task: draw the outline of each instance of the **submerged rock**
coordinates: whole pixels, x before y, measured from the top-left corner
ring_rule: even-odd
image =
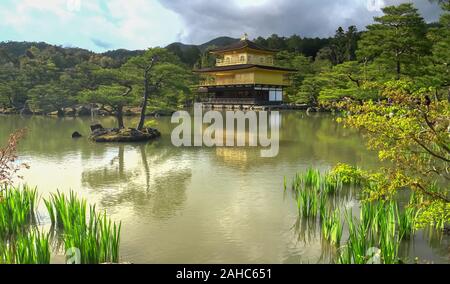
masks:
[[[100,124],[94,124],[96,125],[91,125],[90,128],[92,132],[96,131],[97,130],[101,130],[105,128]]]
[[[76,110],[72,108],[65,108],[63,111],[63,116],[75,116],[76,114]]]
[[[143,142],[153,140],[160,137],[161,133],[157,130],[152,128],[148,128],[141,131],[132,128],[126,129],[115,129],[95,128],[92,133],[90,138],[94,141],[99,143],[118,142],[122,143],[125,142]]]
[[[307,113],[318,112],[319,112],[319,108],[315,107],[308,107],[306,111]]]
[[[72,138],[81,138],[82,136],[79,132],[75,131],[72,135]]]
[[[54,111],[46,114],[49,116],[58,116],[61,114],[57,111]]]
[[[91,110],[88,108],[84,106],[83,106],[76,108],[76,112],[77,116],[87,116],[91,115]]]

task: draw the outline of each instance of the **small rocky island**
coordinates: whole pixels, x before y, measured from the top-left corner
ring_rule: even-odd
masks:
[[[151,128],[146,128],[141,131],[133,128],[122,128],[124,129],[116,128],[104,128],[101,124],[91,125],[91,132],[90,139],[95,142],[102,143],[107,143],[111,142],[116,143],[121,142],[125,143],[130,142],[144,142],[153,140],[161,137],[161,133],[157,129]]]

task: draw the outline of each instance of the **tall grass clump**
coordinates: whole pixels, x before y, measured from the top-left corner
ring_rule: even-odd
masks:
[[[414,235],[415,231],[415,224],[416,210],[411,204],[407,206],[403,212],[399,212],[399,210],[397,207],[397,214],[398,232],[401,239],[409,239]]]
[[[320,196],[316,191],[308,189],[306,189],[299,192],[297,203],[298,203],[298,208],[301,215],[306,218],[315,217],[317,216],[319,205]]]
[[[52,224],[62,235],[66,250],[76,248],[80,250],[81,263],[86,264],[109,263],[119,263],[119,252],[121,224],[117,224],[106,217],[106,214],[98,214],[94,206],[90,206],[88,211],[86,201],[78,199],[72,191],[68,196],[59,192],[56,194],[52,194],[50,200],[44,201],[49,213]]]
[[[374,180],[373,176],[357,168],[346,165],[339,165],[330,172],[322,174],[317,170],[309,169],[302,173],[297,173],[293,181],[292,188],[298,207],[299,217],[311,222],[320,224],[321,237],[328,245],[333,244],[338,247],[335,262],[343,264],[368,264],[372,263],[393,264],[402,262],[399,255],[400,245],[403,240],[413,237],[416,227],[418,211],[415,206],[418,202],[413,194],[409,203],[404,209],[399,207],[398,202],[390,200],[375,200],[369,199],[361,201],[361,208],[359,218],[353,216],[351,212],[345,212],[345,217],[342,221],[340,209],[334,209],[341,206],[334,201],[340,198],[344,198],[346,193],[343,189],[360,189],[363,194],[363,188],[370,187]],[[348,228],[348,239],[342,243],[344,227]],[[284,183],[285,191],[287,187],[285,178]],[[436,222],[436,226],[443,224]]]
[[[303,173],[297,173],[293,180],[292,189],[298,205],[299,215],[305,218],[315,218],[319,213],[321,218],[323,218],[327,201],[326,195],[333,194],[338,191],[340,182],[337,180],[328,176],[327,174],[323,175],[317,170],[310,169]],[[286,180],[285,182],[285,189],[286,187]]]
[[[37,204],[37,190],[25,186],[19,187],[5,186],[0,195],[0,263],[9,264],[46,264],[50,263],[50,247],[48,234],[40,233],[35,227],[36,221],[35,212]]]
[[[37,193],[36,189],[32,189],[27,186],[23,186],[22,188],[18,188],[8,187],[0,193],[0,238],[4,239],[17,234],[22,233],[29,228],[30,225],[34,222],[37,199]]]
[[[341,247],[336,261],[340,264],[367,264],[371,256],[367,256],[370,249],[375,247],[374,239],[367,235],[367,231],[364,226],[360,226],[357,222],[353,217],[351,213],[346,212],[346,220],[348,225],[349,237],[347,241],[345,246]]]
[[[324,216],[322,220],[322,235],[324,239],[336,245],[340,244],[343,232],[343,224],[341,221],[340,215],[340,211],[338,210],[332,211],[334,212],[327,211]]]
[[[343,264],[370,264],[374,263],[391,264],[395,264],[400,262],[399,253],[399,248],[401,240],[400,233],[397,232],[397,204],[393,202],[380,202],[377,204],[372,204],[368,203],[363,205],[361,209],[361,216],[359,221],[354,218],[351,214],[346,214],[346,219],[348,226],[349,234],[349,238],[345,246],[341,248],[337,262]]]
[[[27,233],[18,235],[6,243],[0,244],[0,263],[5,264],[50,264],[51,252],[49,241],[49,234],[42,233],[36,230],[32,230]]]

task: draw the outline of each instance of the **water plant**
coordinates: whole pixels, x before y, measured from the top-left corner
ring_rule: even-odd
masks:
[[[360,169],[356,167],[345,164],[338,164],[333,168],[329,174],[331,176],[333,176],[339,179],[343,184],[348,185],[361,185],[367,178],[367,173]]]
[[[0,244],[0,263],[5,264],[50,264],[51,252],[49,242],[49,234],[39,232],[38,230],[31,230],[23,234],[19,234],[5,244]]]
[[[372,238],[368,237],[366,233],[367,231],[364,226],[360,226],[354,218],[351,211],[345,213],[345,217],[348,225],[349,237],[347,241],[345,246],[341,247],[337,260],[338,263],[343,264],[366,264],[368,260],[367,254],[370,248],[374,247],[374,242]]]
[[[37,193],[36,189],[32,189],[27,186],[23,186],[22,188],[15,188],[9,187],[0,193],[0,238],[7,238],[13,235],[24,232],[34,221],[37,198]]]
[[[341,211],[337,210],[331,212],[327,210],[322,220],[322,234],[323,238],[327,240],[336,245],[340,244],[343,232],[343,223],[341,223],[340,212]]]
[[[415,229],[415,221],[416,211],[414,207],[410,206],[407,206],[403,212],[397,212],[397,216],[398,228],[400,239],[410,239],[411,236],[414,235]]]
[[[301,190],[298,195],[298,198],[297,202],[299,211],[302,216],[306,218],[312,217],[316,217],[318,212],[319,204],[319,196],[318,192],[315,191],[310,189],[304,189],[306,190]]]
[[[363,204],[361,212],[361,217],[359,222],[350,214],[346,213],[346,219],[348,226],[349,234],[349,238],[345,246],[341,248],[340,252],[338,256],[337,262],[343,264],[365,264],[372,263],[395,264],[400,262],[399,253],[399,248],[401,239],[396,230],[396,208],[397,204],[393,202],[380,202],[377,204]]]
[[[49,200],[45,202],[53,227],[56,227],[61,233],[66,250],[73,248],[79,249],[81,254],[80,262],[84,264],[109,263],[119,263],[119,252],[121,223],[117,224],[113,222],[104,214],[100,214],[96,212],[95,206],[90,206],[88,214],[86,201],[82,199],[78,199],[72,191],[68,197],[64,194],[57,192],[56,194],[52,194]]]
[[[298,209],[300,215],[306,218],[316,217],[319,212],[322,219],[326,208],[327,200],[326,195],[335,194],[340,187],[340,181],[331,177],[326,174],[323,175],[317,170],[310,169],[303,173],[297,173],[293,181],[292,189],[297,200]]]
[[[315,188],[320,188],[321,180],[321,175],[319,170],[315,170],[311,168],[310,168],[302,175],[302,179],[305,186],[309,186]]]

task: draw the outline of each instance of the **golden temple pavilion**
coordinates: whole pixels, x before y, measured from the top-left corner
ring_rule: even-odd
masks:
[[[246,34],[240,41],[224,47],[216,49],[211,51],[217,58],[215,67],[196,70],[194,71],[200,74],[202,79],[200,83],[199,92],[208,94],[208,98],[204,103],[214,105],[275,105],[283,103],[284,89],[291,84],[290,76],[295,70],[275,66],[275,55],[277,51],[265,48],[258,45],[248,39]]]

